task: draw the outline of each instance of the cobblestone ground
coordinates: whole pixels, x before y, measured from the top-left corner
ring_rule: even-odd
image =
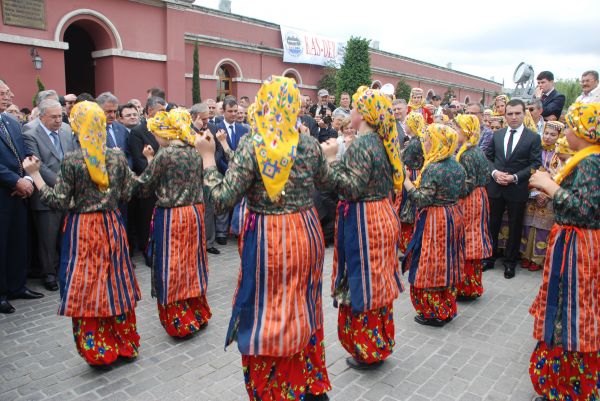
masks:
[[[241,368],[241,360],[235,344],[224,352],[223,347],[236,282],[239,261],[235,247],[231,242],[219,256],[209,255],[210,277],[208,297],[213,316],[207,328],[191,340],[178,341],[168,337],[159,322],[155,303],[150,296],[150,275],[140,258],[136,259],[137,275],[144,297],[136,309],[141,343],[140,356],[135,362],[116,366],[105,372],[91,370],[77,354],[72,338],[70,318],[56,316],[58,293],[46,293],[46,298],[34,301],[14,300],[17,312],[11,315],[0,315],[0,400],[196,400],[247,400]],[[535,343],[532,337],[532,319],[527,312],[541,280],[541,274],[518,269],[516,279],[504,280],[501,267],[484,273],[485,295],[475,302],[459,304],[459,317],[442,329],[418,326],[413,320],[414,313],[407,290],[395,304],[396,339],[397,345],[394,353],[378,371],[361,373],[348,369],[345,363],[346,356],[337,339],[337,312],[329,301],[332,252],[330,247],[326,254],[326,279],[324,287],[325,327],[328,369],[333,388],[330,395],[333,400],[425,400],[448,401],[508,400],[529,401],[534,394],[528,375],[528,360]],[[31,288],[41,290],[37,282],[31,281]]]

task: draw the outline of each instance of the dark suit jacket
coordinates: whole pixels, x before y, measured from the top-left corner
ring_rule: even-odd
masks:
[[[159,145],[154,136],[147,128],[147,122],[144,118],[140,123],[129,132],[128,143],[127,147],[131,156],[131,166],[133,171],[139,176],[144,171],[148,164],[146,158],[143,154],[143,148],[149,144],[153,149],[156,155],[159,149]]]
[[[556,116],[557,120],[560,118],[565,102],[565,95],[561,94],[555,89],[546,98],[542,103],[543,107],[542,116],[545,118],[552,115]]]
[[[310,135],[316,139],[318,139],[319,135],[320,128],[313,117],[307,114],[304,115],[299,117],[301,121],[302,125],[303,124],[309,129]]]
[[[541,145],[540,136],[527,128],[524,128],[519,141],[513,145],[513,150],[508,161],[505,157],[504,144],[505,135],[509,135],[509,128],[504,128],[495,132],[493,136],[493,144],[486,150],[486,156],[490,162],[492,170],[496,170],[512,174],[516,174],[518,178],[518,183],[505,186],[498,185],[493,178],[487,186],[488,197],[493,198],[504,198],[504,200],[526,202],[529,196],[528,182],[532,169],[538,169],[541,164]]]
[[[34,155],[40,159],[42,163],[40,169],[40,173],[46,184],[52,187],[55,185],[56,180],[61,164],[60,156],[48,135],[41,124],[37,124],[36,128],[24,130],[23,135],[27,153]],[[79,147],[72,132],[70,126],[63,124],[58,131],[59,138],[64,156],[73,151]],[[30,202],[31,210],[43,211],[52,210],[41,202],[37,189],[32,196]]]
[[[234,123],[234,128],[235,134],[233,138],[229,139],[229,131],[225,122],[226,121],[221,121],[216,127],[217,130],[222,129],[226,131],[228,135],[227,140],[229,147],[234,151],[236,150],[240,140],[242,136],[248,133],[248,129],[241,124],[237,123],[238,122]],[[223,154],[218,160],[216,160],[219,170],[224,173],[227,169],[228,163]]]
[[[22,134],[20,123],[13,117],[6,113],[1,113],[0,119],[7,129],[18,154],[20,160],[17,159],[8,144],[3,135],[0,135],[0,211],[5,210],[10,207],[11,195],[18,180],[22,178],[19,174],[19,165],[28,154],[27,153]]]
[[[132,163],[131,156],[128,146],[128,141],[129,133],[126,127],[117,121],[113,121],[112,126],[113,132],[117,143],[117,147],[121,149],[125,154],[128,161],[130,167],[132,167]]]
[[[400,146],[400,149],[402,149],[404,145],[405,139],[407,139],[403,128],[401,123],[397,121],[396,123],[398,135],[398,142]]]
[[[214,125],[216,126],[224,120],[223,116],[216,116],[215,118],[214,116],[214,121],[209,120],[209,123]]]

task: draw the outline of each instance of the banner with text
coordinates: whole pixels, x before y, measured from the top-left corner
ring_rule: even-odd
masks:
[[[281,32],[284,52],[283,61],[293,63],[301,63],[325,66],[331,64],[342,65],[346,43],[341,41],[290,27],[281,26]]]

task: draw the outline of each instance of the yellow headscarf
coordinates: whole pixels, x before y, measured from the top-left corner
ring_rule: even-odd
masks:
[[[573,151],[569,146],[568,141],[564,136],[558,139],[556,143],[556,153],[571,155],[573,155],[577,152]]]
[[[257,94],[254,110],[249,114],[250,122],[254,121],[252,129],[254,146],[261,177],[269,197],[273,201],[277,201],[283,193],[296,157],[296,151],[299,139],[299,133],[296,126],[299,110],[301,106],[300,94],[295,81],[289,78],[278,76],[273,76],[263,83]]]
[[[189,145],[194,146],[195,135],[192,133],[191,122],[191,117],[188,111],[183,108],[173,108],[169,112],[163,111],[157,112],[155,116],[147,120],[147,126],[148,130],[162,138],[169,140],[181,140]]]
[[[494,115],[500,115],[495,111],[496,103],[499,101],[505,104],[506,105],[509,101],[509,97],[506,95],[502,94],[497,96],[496,97],[494,101],[493,112]]]
[[[411,130],[413,134],[420,138],[424,136],[426,125],[425,120],[422,114],[418,112],[412,112],[407,115],[405,122],[406,126]]]
[[[403,186],[404,177],[403,168],[400,157],[397,127],[392,108],[392,104],[389,98],[378,91],[380,90],[371,89],[365,86],[361,86],[353,96],[353,102],[354,106],[357,111],[369,125],[375,127],[376,131],[382,139],[388,158],[393,170],[393,183],[396,191],[401,191]]]
[[[429,152],[426,152],[424,144],[423,145],[423,149],[425,158],[424,163],[417,178],[414,183],[417,188],[420,184],[422,175],[425,170],[430,164],[441,161],[450,157],[455,153],[457,146],[458,135],[456,131],[448,125],[440,124],[430,124],[427,129],[427,136],[431,145]]]
[[[538,133],[537,125],[533,119],[533,118],[529,110],[526,110],[525,113],[524,122],[523,122],[525,127],[532,131],[536,133]]]
[[[463,115],[458,115],[455,119],[458,126],[467,139],[460,148],[456,157],[456,160],[459,161],[463,153],[467,150],[477,145],[479,141],[480,135],[480,125],[479,120],[476,116],[472,115],[468,115],[462,114]]]
[[[559,185],[564,180],[583,159],[593,154],[600,154],[600,103],[591,103],[587,104],[579,103],[574,103],[569,109],[566,116],[566,121],[567,125],[574,133],[577,136],[592,144],[592,146],[589,146],[579,151],[572,157],[568,161],[558,174],[555,180]]]
[[[97,103],[88,101],[83,101],[74,105],[70,114],[70,122],[72,129],[78,137],[84,159],[92,180],[98,187],[103,192],[107,191],[109,186],[109,179],[106,166],[106,138],[107,134],[106,129],[106,119],[104,111]]]
[[[417,110],[424,107],[425,105],[425,100],[423,95],[424,91],[420,88],[413,88],[411,89],[410,98],[408,104],[408,105],[411,109],[412,110]],[[420,94],[422,95],[420,103],[415,103],[413,100],[413,95],[416,94]]]

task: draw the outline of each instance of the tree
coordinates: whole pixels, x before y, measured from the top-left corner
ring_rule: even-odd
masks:
[[[404,78],[401,78],[398,82],[396,86],[395,95],[397,99],[403,99],[407,101],[410,99],[411,86],[406,82]]]
[[[371,73],[370,62],[369,45],[370,41],[366,39],[355,37],[351,37],[347,43],[346,49],[343,62],[336,76],[336,97],[339,99],[342,92],[346,92],[350,94],[354,94],[358,88],[363,85],[370,86],[371,82]]]
[[[36,107],[37,105],[37,97],[39,93],[40,92],[45,90],[45,86],[38,75],[37,77],[36,75],[36,84],[38,88],[38,90],[33,97],[32,101],[33,107]]]
[[[452,88],[453,87],[448,87],[446,91],[443,96],[442,102],[443,104],[447,104],[450,102],[450,98],[455,96],[455,94]]]
[[[570,105],[575,102],[576,98],[581,94],[582,90],[578,79],[560,79],[555,82],[555,89],[560,93],[565,95],[565,102],[563,110],[567,110]]]
[[[323,74],[317,84],[319,89],[327,89],[331,93],[336,93],[336,78],[338,71],[336,67],[335,62],[330,62],[326,64],[323,70]]]
[[[193,66],[192,89],[192,101],[194,105],[201,102],[200,84],[199,73],[198,47],[197,40],[194,45],[193,60]]]

